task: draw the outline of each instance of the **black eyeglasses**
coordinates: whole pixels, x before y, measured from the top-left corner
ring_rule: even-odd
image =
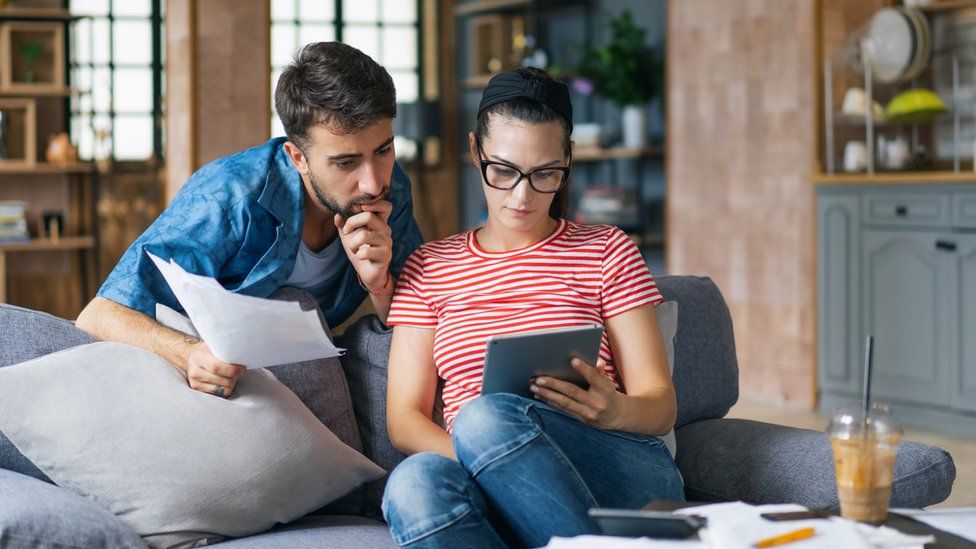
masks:
[[[528,173],[523,172],[515,166],[503,162],[484,160],[480,144],[478,142],[477,147],[483,180],[491,187],[501,190],[509,190],[515,188],[523,179],[527,179],[533,190],[545,194],[553,194],[559,192],[565,185],[569,178],[571,170],[571,155],[570,159],[570,166],[537,168]]]

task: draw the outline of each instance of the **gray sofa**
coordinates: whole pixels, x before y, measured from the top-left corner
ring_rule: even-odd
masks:
[[[663,296],[679,303],[679,319],[675,345],[674,381],[678,396],[677,461],[689,500],[710,501],[739,500],[758,503],[796,502],[813,508],[837,509],[837,502],[830,447],[823,433],[743,420],[722,419],[738,398],[738,373],[730,314],[718,289],[710,279],[697,277],[663,277],[657,280]],[[103,547],[143,546],[140,539],[123,522],[90,501],[51,484],[48,478],[0,436],[0,547],[62,546]],[[385,428],[386,361],[391,335],[375,317],[364,317],[338,338],[338,344],[349,349],[342,362],[365,455],[389,471],[404,457],[390,445]],[[317,513],[253,536],[225,541],[217,545],[235,547],[394,546],[377,510],[384,480],[367,484],[343,504]],[[0,304],[0,367],[93,341],[69,322],[36,311]],[[905,440],[900,447],[895,466],[891,506],[921,508],[947,499],[956,473],[951,456],[941,449]]]

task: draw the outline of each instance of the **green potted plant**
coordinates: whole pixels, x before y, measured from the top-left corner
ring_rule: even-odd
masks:
[[[623,11],[619,16],[610,20],[611,36],[609,41],[600,47],[584,52],[578,67],[579,74],[593,83],[595,92],[609,99],[622,110],[622,129],[624,146],[630,148],[647,146],[647,123],[644,108],[647,103],[660,95],[663,85],[663,63],[659,54],[645,43],[645,30],[635,24],[630,11]]]

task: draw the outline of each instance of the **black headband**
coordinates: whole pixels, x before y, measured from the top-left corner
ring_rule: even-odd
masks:
[[[498,74],[492,77],[483,93],[478,112],[479,116],[486,109],[496,104],[520,98],[525,98],[548,106],[568,121],[571,127],[573,120],[573,109],[568,89],[564,83],[554,81],[548,82],[526,79],[517,72],[511,71]]]

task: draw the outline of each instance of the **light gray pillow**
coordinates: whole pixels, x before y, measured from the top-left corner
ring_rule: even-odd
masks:
[[[673,376],[674,364],[674,339],[677,331],[678,317],[678,303],[675,301],[665,301],[656,307],[656,315],[668,359],[669,371]],[[676,441],[673,429],[662,438],[673,458],[677,454]]]
[[[0,469],[0,547],[7,549],[72,548],[103,549],[145,549],[145,544],[134,531],[106,510],[85,498],[49,483],[11,471]]]
[[[314,416],[291,391],[265,370],[249,370],[238,382],[233,398],[225,399],[188,389],[184,373],[154,354],[132,346],[105,342],[80,346],[0,370],[0,428],[31,461],[60,486],[87,497],[119,516],[151,546],[164,547],[249,535],[298,518],[349,492],[361,483],[381,476],[385,471],[343,443]]]

